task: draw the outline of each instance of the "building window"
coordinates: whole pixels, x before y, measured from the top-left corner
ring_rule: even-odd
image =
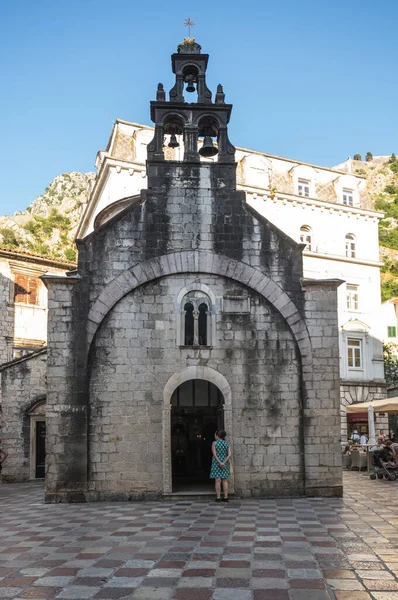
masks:
[[[388,338],[395,338],[396,336],[396,326],[388,326],[387,329],[387,334]]]
[[[353,206],[354,192],[353,190],[349,189],[343,188],[343,204],[350,206]]]
[[[310,227],[306,225],[305,225],[300,228],[300,241],[301,243],[306,245],[306,250],[311,251],[312,251],[312,231]]]
[[[349,283],[346,287],[347,295],[347,309],[351,311],[357,311],[359,308],[359,301],[358,286],[356,285],[349,285]]]
[[[184,345],[194,345],[194,308],[191,302],[184,305],[185,316],[184,323]]]
[[[351,369],[362,369],[362,340],[353,338],[348,338],[347,343],[347,355],[348,367]]]
[[[356,256],[356,249],[355,236],[352,234],[347,234],[345,238],[346,242],[346,247],[345,245],[346,251],[346,257],[355,258]]]
[[[14,282],[14,302],[20,304],[36,305],[37,307],[40,303],[39,295],[40,285],[40,279],[26,275],[16,274]]]
[[[184,297],[182,302],[183,312],[183,318],[182,322],[183,332],[183,345],[188,346],[206,346],[209,344],[211,324],[210,300],[203,292],[197,291],[193,291]]]
[[[309,180],[299,179],[298,182],[298,195],[300,196],[309,197],[310,195],[310,182]]]
[[[204,303],[199,305],[198,325],[199,341],[199,345],[207,345],[207,322],[208,306]]]

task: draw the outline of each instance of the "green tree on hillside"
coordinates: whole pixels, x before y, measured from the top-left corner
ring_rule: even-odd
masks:
[[[71,244],[68,240],[68,235],[71,225],[71,221],[69,217],[62,215],[57,209],[52,208],[48,217],[43,217],[35,215],[32,220],[25,223],[24,228],[30,235],[29,246],[30,251],[36,254],[57,257],[66,257],[66,250],[65,245]],[[48,242],[49,238],[58,230],[60,241],[55,248],[51,251]],[[72,252],[68,254],[72,257]]]
[[[391,342],[384,345],[383,352],[384,356],[384,360],[385,378],[388,386],[394,386],[398,385],[398,345]]]
[[[11,249],[15,249],[19,246],[20,242],[19,238],[13,230],[13,229],[6,227],[0,229],[0,245],[7,247]]]

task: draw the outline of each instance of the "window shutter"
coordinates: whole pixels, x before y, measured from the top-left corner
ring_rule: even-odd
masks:
[[[14,286],[14,302],[19,303],[33,305],[39,305],[39,294],[40,284],[39,279],[34,277],[30,277],[26,275],[17,274],[15,277]]]
[[[19,275],[19,274],[15,276],[14,289],[14,303],[26,303],[27,299],[28,287],[28,277],[24,275]]]
[[[27,303],[31,305],[38,305],[39,303],[39,281],[37,278],[29,277],[28,280],[28,296]]]

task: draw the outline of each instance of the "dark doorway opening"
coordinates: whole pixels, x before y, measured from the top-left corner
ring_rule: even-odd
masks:
[[[46,427],[46,421],[36,421],[35,458],[36,456],[35,473],[35,477],[40,479],[45,477],[45,449]]]
[[[181,384],[174,392],[171,399],[172,410],[171,417],[172,478],[173,482],[173,492],[182,491],[206,491],[213,488],[214,482],[209,478],[212,454],[211,449],[215,431],[224,427],[223,397],[219,389],[209,381],[194,379]]]

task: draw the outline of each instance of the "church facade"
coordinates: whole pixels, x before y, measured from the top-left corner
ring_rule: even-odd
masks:
[[[337,309],[339,278],[303,280],[303,244],[297,243],[250,206],[243,191],[237,189],[235,151],[227,135],[232,106],[226,103],[222,86],[218,86],[214,101],[205,81],[208,57],[194,40],[186,39],[171,58],[176,80],[168,99],[161,83],[150,109],[155,131],[147,146],[148,187],[136,195],[107,206],[97,219],[94,231],[78,240],[79,256],[78,269],[64,275],[44,275],[49,300],[46,421],[46,502],[155,498],[208,484],[211,441],[217,428],[226,428],[233,453],[233,489],[238,496],[341,496],[339,341]],[[197,102],[186,102],[185,93],[195,92]]]

